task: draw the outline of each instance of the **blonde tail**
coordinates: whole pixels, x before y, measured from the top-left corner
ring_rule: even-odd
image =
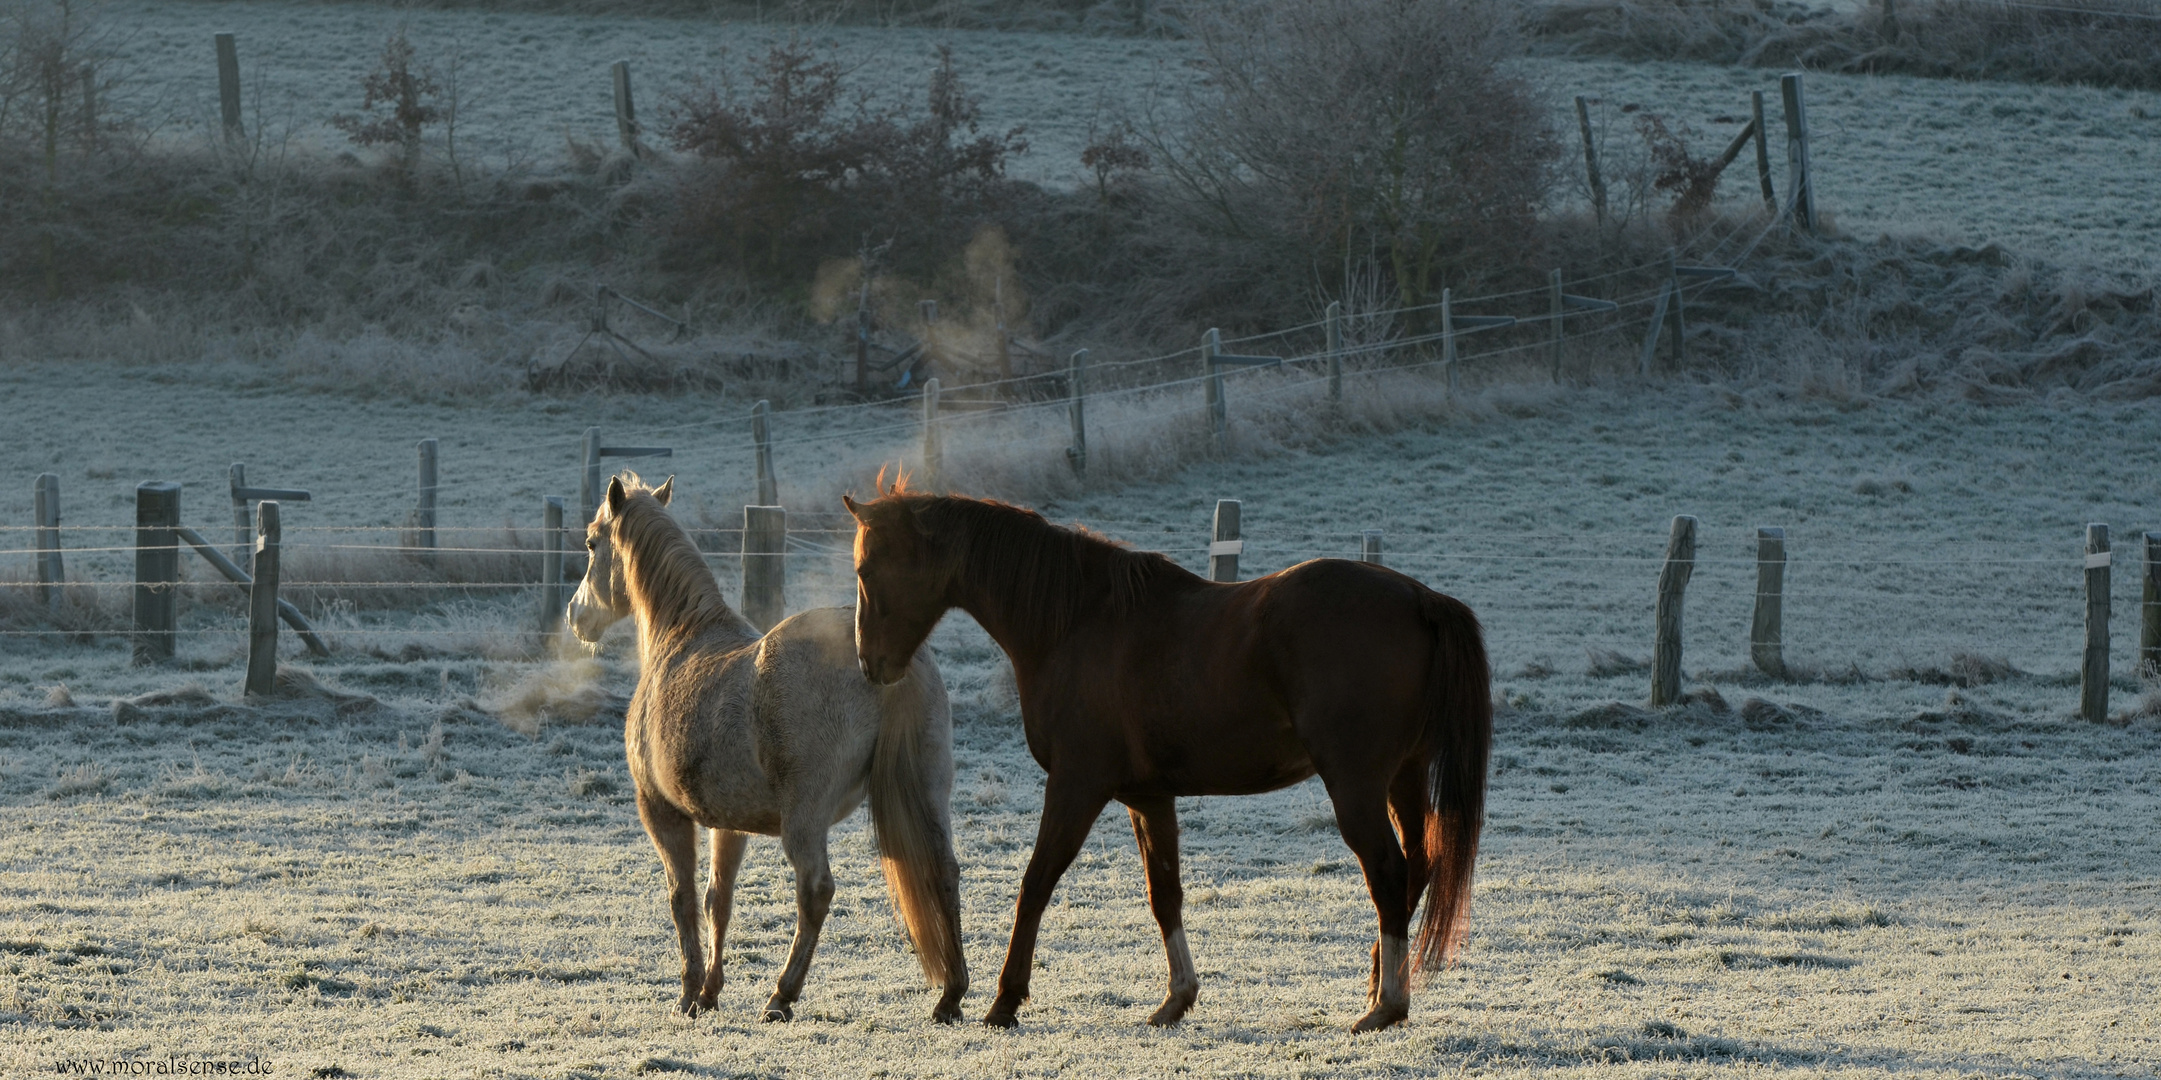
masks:
[[[906,679],[879,689],[882,716],[872,758],[868,790],[871,818],[891,899],[910,936],[926,977],[955,998],[966,989],[967,975],[960,935],[958,869],[951,842],[948,803],[951,781],[949,704],[938,669],[925,653],[917,656]]]

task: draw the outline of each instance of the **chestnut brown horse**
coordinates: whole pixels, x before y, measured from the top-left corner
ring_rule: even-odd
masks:
[[[957,607],[973,615],[1012,660],[1030,752],[1048,773],[1037,843],[1021,884],[1012,939],[986,1023],[1010,1027],[1027,995],[1039,923],[1050,895],[1109,799],[1127,806],[1145,865],[1150,905],[1164,936],[1170,970],[1168,994],[1149,1022],[1174,1024],[1194,1003],[1199,986],[1183,930],[1175,796],[1248,794],[1277,789],[1318,774],[1327,788],[1342,837],[1360,861],[1378,918],[1366,1011],[1354,1031],[1382,1029],[1408,1016],[1410,968],[1445,964],[1465,932],[1486,784],[1492,721],[1489,667],[1479,624],[1467,606],[1379,565],[1332,559],[1313,560],[1243,584],[1209,583],[1158,553],[1134,551],[1081,530],[1054,527],[1034,512],[995,502],[895,489],[868,503],[846,502],[856,519],[857,649],[865,674],[879,683],[898,680],[943,613]],[[1409,919],[1430,888],[1415,950],[1408,941]]]

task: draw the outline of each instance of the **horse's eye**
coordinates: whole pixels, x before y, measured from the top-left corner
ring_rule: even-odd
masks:
[[[588,538],[585,544],[586,548],[590,551],[597,550],[596,540]]]

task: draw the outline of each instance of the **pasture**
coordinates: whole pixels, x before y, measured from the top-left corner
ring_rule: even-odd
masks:
[[[795,33],[787,26],[677,19],[392,8],[277,0],[269,2],[114,0],[105,9],[122,26],[118,98],[174,136],[215,127],[216,87],[212,33],[238,31],[251,123],[297,148],[348,149],[329,118],[358,109],[360,86],[390,29],[405,23],[423,61],[460,64],[460,140],[473,164],[510,171],[562,158],[566,138],[605,149],[615,138],[607,65],[628,58],[636,75],[640,115],[657,132],[667,93],[733,75],[767,45]],[[1977,245],[1993,241],[2026,256],[2120,270],[2152,267],[2151,238],[2158,228],[2148,183],[2161,159],[2161,93],[1819,72],[1808,75],[1817,199],[1853,235],[1927,234]],[[1193,78],[1190,45],[1178,41],[968,30],[834,26],[808,34],[889,96],[919,98],[937,46],[951,44],[964,79],[984,97],[986,131],[1026,124],[1031,151],[1013,160],[1013,175],[1057,187],[1073,187],[1087,176],[1078,159],[1092,120],[1153,111],[1170,121],[1182,113],[1176,96]],[[1636,139],[1623,105],[1637,105],[1686,126],[1696,154],[1708,157],[1746,122],[1749,90],[1767,90],[1776,107],[1778,72],[1688,63],[1630,63],[1604,59],[1532,58],[1522,69],[1555,97],[1560,131],[1574,132],[1570,96],[1583,93],[1604,101],[1595,121],[1608,154],[1627,155]],[[1735,173],[1723,187],[1729,199],[1752,199],[1751,182]]]
[[[1124,818],[1106,814],[1047,914],[1033,1001],[1017,1033],[927,1025],[927,994],[889,914],[860,813],[834,831],[835,911],[794,1024],[756,1023],[794,920],[788,873],[772,841],[754,842],[741,889],[720,1012],[691,1023],[670,1019],[676,969],[658,865],[631,806],[617,725],[631,642],[618,630],[597,660],[423,648],[431,628],[516,628],[532,598],[430,600],[353,623],[354,639],[276,701],[241,703],[238,620],[208,602],[192,606],[178,668],[132,669],[119,639],[8,644],[0,691],[0,1017],[11,1075],[80,1057],[260,1056],[288,1075],[1051,1076],[1704,1075],[2150,1076],[2161,1057],[2160,724],[2121,678],[2115,724],[2076,721],[2080,527],[2090,519],[2143,529],[2161,494],[2137,452],[2161,433],[2152,409],[2059,398],[2016,407],[1836,402],[1675,386],[1653,390],[1497,391],[1391,433],[1277,446],[1044,508],[1197,562],[1214,498],[1244,499],[1249,572],[1265,571],[1384,527],[1392,562],[1473,604],[1488,624],[1501,704],[1489,821],[1464,961],[1415,994],[1410,1024],[1356,1040],[1372,908],[1314,785],[1245,800],[1183,800],[1189,930],[1203,985],[1194,1014],[1168,1032],[1141,1023],[1162,990],[1162,958]],[[135,478],[189,480],[187,520],[216,522],[227,459],[291,463],[275,482],[315,485],[319,520],[386,520],[406,496],[362,467],[374,453],[401,464],[434,408],[303,394],[237,454],[214,438],[254,405],[225,372],[163,382],[136,368],[14,368],[7,392],[54,402],[0,453],[12,476],[62,468],[76,524],[122,524]],[[933,639],[955,699],[969,1016],[986,1007],[1041,794],[998,653],[958,615]],[[522,451],[546,405],[513,401],[457,409],[473,464],[445,468],[445,524],[494,524],[572,473]],[[1652,587],[1666,517],[1682,511],[1706,523],[1689,613],[1691,705],[1643,711]],[[1821,674],[1776,684],[1744,671],[1748,528],[1789,526],[1788,653]],[[740,456],[671,461],[685,496],[741,488]],[[622,396],[607,414],[626,442],[679,417],[669,402]],[[791,576],[792,605],[843,597],[845,563]],[[119,406],[150,395],[186,421],[144,430]],[[2118,573],[2117,642],[2135,641],[2135,574]],[[25,520],[24,491],[9,490],[0,512]]]
[[[534,634],[541,499],[575,494],[585,427],[674,456],[630,463],[677,480],[673,513],[699,533],[728,598],[740,597],[741,558],[726,553],[755,487],[743,389],[552,396],[503,387],[524,359],[564,355],[578,332],[544,301],[493,311],[518,357],[499,365],[460,339],[365,327],[217,342],[161,364],[35,356],[35,304],[0,314],[0,871],[0,1073],[52,1074],[77,1061],[252,1060],[285,1077],[1709,1076],[2156,1077],[2161,1064],[2161,685],[2138,667],[2142,532],[2161,529],[2161,409],[2033,386],[1876,390],[1859,352],[1750,357],[1733,375],[1614,380],[1635,349],[1608,323],[1574,386],[1512,385],[1505,356],[1450,396],[1432,370],[1356,372],[1338,409],[1299,371],[1248,371],[1231,385],[1228,453],[1205,451],[1196,387],[1090,402],[1089,480],[1067,470],[1064,407],[955,414],[943,428],[947,477],[1202,568],[1217,499],[1242,501],[1245,575],[1359,551],[1363,530],[1381,530],[1385,561],[1470,604],[1486,624],[1498,714],[1486,832],[1463,959],[1414,991],[1409,1023],[1358,1038],[1374,909],[1316,782],[1248,799],[1180,799],[1189,934],[1201,996],[1183,1024],[1148,1028],[1165,967],[1127,820],[1113,805],[1051,901],[1019,1030],[928,1024],[931,999],[889,908],[861,811],[832,832],[836,903],[792,1024],[757,1022],[796,923],[791,876],[774,840],[754,840],[739,887],[718,1012],[674,1018],[678,961],[660,866],[635,812],[620,733],[636,657],[627,624],[591,652]],[[170,147],[198,147],[216,126],[212,33],[238,32],[250,130],[305,159],[346,150],[328,119],[354,109],[388,30],[403,21],[426,63],[459,62],[460,146],[488,176],[541,177],[614,142],[607,64],[628,58],[650,134],[667,94],[787,36],[780,25],[335,3],[111,0],[113,107]],[[2151,271],[2161,94],[1809,73],[1816,200],[1849,237],[1901,232],[2006,248],[2013,279],[2094,265],[2131,302]],[[889,97],[920,95],[934,48],[949,41],[992,129],[1029,125],[1016,177],[1073,189],[1092,121],[1163,108],[1194,78],[1189,45],[1169,40],[835,26],[809,32]],[[176,659],[136,666],[125,637],[137,482],[181,481],[181,521],[228,543],[227,467],[238,461],[253,483],[312,491],[284,505],[286,587],[333,646],[315,659],[286,634],[279,693],[244,699],[245,606],[186,553]],[[1003,656],[957,612],[931,638],[955,705],[957,844],[974,1019],[989,1005],[1042,795]],[[791,611],[853,597],[840,493],[921,452],[920,403],[804,408],[846,372],[826,338],[773,419]],[[1649,177],[1625,105],[1666,114],[1714,153],[1776,71],[1548,57],[1520,61],[1560,108],[1586,93],[1616,187]],[[1685,703],[1646,709],[1660,555],[1674,514],[1701,521],[1686,604]],[[2078,720],[2087,523],[2114,528],[2110,719]],[[81,602],[62,633],[25,599],[32,477],[59,476],[68,576]],[[190,330],[117,284],[87,318],[85,355],[168,358]],[[1785,680],[1749,665],[1757,526],[1786,529]],[[423,438],[440,438],[439,529],[465,551],[425,566],[396,552]],[[2089,345],[2118,331],[2080,320],[2084,281],[2063,286],[2064,325]],[[1739,172],[1722,191],[1730,209],[1756,198]]]

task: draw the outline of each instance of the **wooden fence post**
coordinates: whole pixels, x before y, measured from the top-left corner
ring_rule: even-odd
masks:
[[[251,517],[249,500],[244,493],[247,488],[244,463],[233,463],[229,468],[229,488],[235,535],[235,543],[232,559],[244,571],[250,572],[254,542],[253,538],[254,524]]]
[[[1785,565],[1784,529],[1776,527],[1759,527],[1757,531],[1758,578],[1750,638],[1752,660],[1759,670],[1775,678],[1784,678],[1786,674],[1782,652],[1782,588]]]
[[[423,558],[431,558],[438,545],[436,537],[438,477],[438,440],[432,437],[418,441],[418,481],[416,507],[416,546],[424,551]]]
[[[1071,429],[1071,443],[1067,449],[1067,456],[1076,476],[1085,476],[1087,459],[1085,412],[1085,377],[1089,351],[1081,348],[1071,355],[1069,369],[1069,418]]]
[[[785,565],[786,529],[784,508],[776,506],[746,506],[744,510],[742,613],[761,634],[769,630],[785,616]]]
[[[2144,564],[2141,622],[2140,675],[2149,678],[2161,676],[2161,533],[2149,532],[2144,535]]]
[[[627,60],[620,59],[611,64],[611,78],[613,90],[615,113],[621,144],[625,150],[635,156],[640,153],[639,132],[632,96],[629,65]]]
[[[1341,361],[1342,339],[1341,328],[1342,310],[1341,301],[1331,301],[1326,310],[1325,319],[1325,340],[1328,363],[1329,399],[1332,403],[1340,403],[1342,396],[1342,368]]]
[[[257,532],[249,597],[249,647],[244,693],[251,696],[267,695],[274,691],[279,614],[278,598],[281,532],[278,500],[265,500],[256,504]]]
[[[1205,333],[1202,348],[1202,356],[1205,380],[1205,395],[1207,418],[1214,448],[1220,453],[1224,448],[1226,441],[1227,413],[1224,397],[1224,382],[1216,358],[1221,352],[1220,335],[1218,329],[1212,328]]]
[[[57,610],[63,606],[65,575],[61,548],[60,521],[59,479],[56,474],[46,473],[38,476],[34,484],[34,516],[35,578],[38,584],[38,601],[51,609]]]
[[[1600,170],[1588,112],[1587,98],[1583,95],[1576,95],[1574,100],[1587,168],[1589,184],[1597,225],[1604,226],[1607,215],[1607,196]]]
[[[1765,116],[1763,92],[1751,91],[1751,121],[1755,131],[1756,160],[1762,197],[1767,212],[1775,214],[1777,210],[1768,147],[1768,136]]]
[[[1793,224],[1802,231],[1813,232],[1815,224],[1812,183],[1809,161],[1808,135],[1801,73],[1795,72],[1781,76],[1781,89],[1788,143],[1789,194]]]
[[[565,611],[565,599],[563,595],[565,537],[564,520],[564,500],[559,496],[546,496],[543,505],[540,631],[544,637],[552,637],[559,631]]]
[[[135,579],[133,597],[133,660],[139,664],[171,659],[175,654],[179,562],[175,527],[179,524],[181,484],[167,481],[148,481],[137,485]]]
[[[1382,530],[1370,529],[1363,531],[1362,542],[1361,561],[1378,565],[1383,564],[1382,549]]]
[[[602,481],[601,444],[600,428],[590,425],[584,432],[583,443],[583,460],[579,491],[579,497],[581,518],[578,524],[580,528],[594,520],[604,488]]]
[[[1562,380],[1562,360],[1564,344],[1564,317],[1565,305],[1562,270],[1554,268],[1549,275],[1551,333],[1550,353],[1552,381],[1558,385]]]
[[[2086,526],[2085,562],[2086,612],[2086,643],[2082,667],[2081,692],[2081,715],[2089,721],[2106,720],[2109,691],[2109,639],[2111,552],[2108,525],[2093,522]]]
[[[922,396],[923,422],[923,469],[925,486],[935,490],[939,483],[939,474],[942,470],[942,435],[939,422],[940,380],[934,376],[924,384]]]
[[[1639,358],[1639,377],[1648,378],[1651,374],[1658,341],[1663,327],[1667,320],[1667,308],[1673,301],[1673,282],[1670,278],[1660,285]]]
[[[1683,626],[1682,612],[1685,588],[1692,573],[1695,550],[1697,518],[1680,514],[1673,519],[1664,563],[1659,577],[1656,610],[1656,632],[1650,705],[1657,707],[1674,704],[1680,697]]]
[[[1669,304],[1666,309],[1666,317],[1671,336],[1670,355],[1673,371],[1678,372],[1685,371],[1686,367],[1684,304],[1684,295],[1674,253],[1669,251],[1667,258]]]
[[[1011,358],[1011,337],[1006,324],[1002,296],[1002,274],[994,276],[995,354],[999,380],[1010,381],[1013,377]]]
[[[921,352],[925,373],[934,373],[942,369],[945,357],[938,329],[938,307],[936,299],[922,299],[918,303],[919,315],[924,325],[924,331],[920,341]]]
[[[238,141],[244,138],[241,86],[235,35],[226,31],[214,35],[223,126],[227,139]]]
[[[758,505],[767,506],[779,505],[777,482],[772,454],[769,420],[770,401],[761,399],[752,407],[751,420],[754,449],[755,482]]]
[[[871,281],[869,271],[866,265],[861,285],[856,320],[856,349],[855,388],[859,397],[868,396],[868,386],[871,315],[868,302]]]
[[[1241,524],[1241,501],[1225,499],[1217,501],[1213,523],[1213,537],[1209,549],[1209,580],[1219,582],[1234,582],[1239,580],[1239,560],[1242,553]]]
[[[1441,326],[1443,361],[1449,395],[1453,396],[1459,388],[1458,359],[1452,310],[1452,289],[1443,288],[1441,303]]]

